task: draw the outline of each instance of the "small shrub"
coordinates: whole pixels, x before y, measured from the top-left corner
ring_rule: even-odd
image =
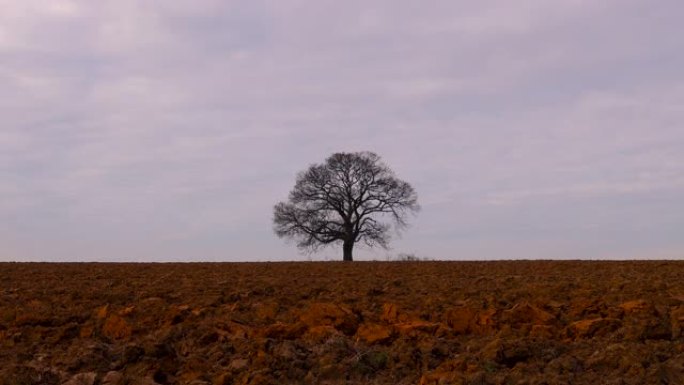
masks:
[[[398,254],[397,259],[399,261],[406,262],[410,262],[425,261],[429,259],[425,258],[421,258],[412,253],[402,253]]]

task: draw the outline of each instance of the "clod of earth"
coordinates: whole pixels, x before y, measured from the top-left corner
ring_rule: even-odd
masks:
[[[0,264],[0,385],[133,385],[338,384],[394,384],[605,383],[606,378],[620,379],[624,384],[684,383],[684,300],[683,262],[626,262],[522,261],[518,262],[322,263],[198,264]]]

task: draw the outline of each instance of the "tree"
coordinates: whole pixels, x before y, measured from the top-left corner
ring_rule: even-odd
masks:
[[[406,227],[406,214],[418,212],[417,194],[411,185],[397,178],[391,169],[381,161],[379,156],[371,152],[357,152],[353,153],[336,153],[327,158],[324,164],[313,164],[305,171],[298,174],[294,188],[290,193],[288,201],[276,204],[274,208],[274,231],[281,238],[285,237],[296,239],[298,248],[311,251],[333,244],[342,243],[344,261],[353,261],[352,253],[355,243],[362,242],[369,246],[380,246],[386,249],[390,238],[389,233],[391,226],[385,219],[394,224],[397,231]]]

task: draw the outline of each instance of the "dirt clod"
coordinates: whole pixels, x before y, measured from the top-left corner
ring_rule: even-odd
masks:
[[[684,262],[629,262],[519,261],[515,262],[317,263],[170,264],[0,264],[0,385],[128,385],[387,384],[684,384]]]

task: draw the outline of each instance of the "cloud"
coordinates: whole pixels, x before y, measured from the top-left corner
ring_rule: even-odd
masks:
[[[287,196],[296,172],[336,151],[374,150],[418,190],[424,209],[406,234],[395,242],[395,248],[437,258],[506,257],[609,257],[682,252],[684,245],[672,230],[684,223],[677,197],[683,192],[684,86],[680,74],[684,59],[680,44],[682,6],[677,2],[610,1],[436,2],[233,1],[106,1],[0,2],[0,116],[0,203],[2,259],[202,260],[289,259],[302,257],[271,234],[271,205]],[[365,257],[383,257],[385,252],[363,251]],[[625,222],[651,223],[645,230]]]

